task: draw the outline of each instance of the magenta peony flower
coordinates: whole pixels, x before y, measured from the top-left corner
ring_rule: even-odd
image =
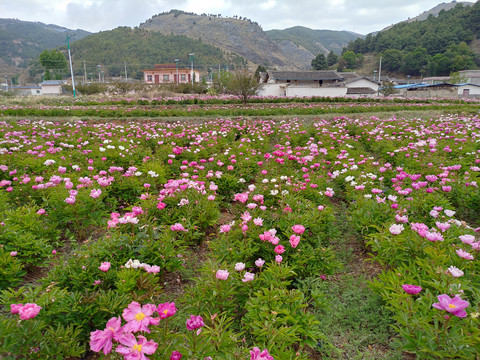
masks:
[[[167,302],[168,303],[163,303],[158,305],[157,310],[160,316],[160,319],[164,319],[173,316],[176,312],[177,310],[174,302],[169,303]]]
[[[251,359],[249,360],[274,360],[274,359],[269,353],[267,349],[265,349],[262,351],[260,351],[260,349],[256,347],[255,347],[250,351],[251,357]]]
[[[231,225],[227,224],[223,225],[221,225],[220,228],[220,233],[228,233],[231,229]]]
[[[112,318],[107,322],[105,330],[97,330],[90,333],[90,349],[95,352],[99,352],[103,350],[104,354],[106,355],[110,353],[112,349],[113,344],[112,340],[114,339],[117,340],[123,333],[121,325],[121,318],[119,317],[117,318]]]
[[[406,293],[411,294],[418,294],[421,290],[422,292],[422,288],[420,286],[405,284],[401,286],[403,287],[402,288]]]
[[[289,242],[292,248],[296,248],[298,245],[300,241],[300,236],[299,236],[292,234],[290,237],[290,238]]]
[[[19,313],[21,319],[24,320],[30,319],[36,317],[41,309],[43,308],[34,303],[28,303],[18,309],[18,315]]]
[[[115,350],[117,352],[124,355],[124,360],[147,360],[150,359],[143,354],[153,354],[157,350],[158,344],[152,341],[148,341],[144,336],[138,336],[138,341],[132,333],[127,333],[120,337],[118,341],[122,344],[118,346]]]
[[[181,360],[182,356],[182,354],[181,353],[177,351],[173,351],[170,357],[170,360]]]
[[[18,314],[21,307],[22,309],[23,305],[23,304],[19,303],[21,304],[12,304],[10,305],[11,313],[12,314]]]
[[[277,245],[274,250],[276,254],[281,254],[285,252],[285,249],[283,245]]]
[[[109,262],[103,262],[102,262],[100,267],[99,265],[99,269],[104,272],[106,272],[110,269],[111,265]]]
[[[191,331],[202,327],[205,326],[203,319],[200,315],[198,316],[191,315],[190,319],[187,319],[186,324],[187,330]]]
[[[275,260],[277,263],[281,263],[283,261],[283,257],[281,255],[277,255],[275,256]]]
[[[469,306],[469,302],[462,300],[458,295],[451,299],[447,294],[443,294],[438,296],[439,302],[432,305],[435,309],[444,310],[456,316],[461,318],[466,317],[466,313],[464,309]]]
[[[304,233],[305,229],[305,227],[301,225],[293,225],[295,226],[291,226],[293,227],[291,228],[293,232],[300,235]]]
[[[229,272],[226,270],[218,270],[216,273],[216,278],[222,280],[227,280],[228,276],[229,276]]]
[[[459,237],[462,242],[466,244],[471,244],[475,241],[475,237],[472,235],[461,235]]]
[[[152,318],[151,316],[157,309],[155,305],[151,304],[147,304],[142,306],[137,302],[133,301],[135,302],[130,303],[126,309],[124,309],[122,316],[128,322],[125,326],[125,331],[129,331],[134,332],[140,331],[151,332],[148,328],[149,325],[158,325],[160,318]]]

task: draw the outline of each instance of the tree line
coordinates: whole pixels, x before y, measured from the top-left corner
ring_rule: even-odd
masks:
[[[480,1],[470,6],[464,6],[461,2],[449,11],[441,10],[437,17],[431,15],[425,20],[399,23],[386,30],[351,41],[344,49],[336,64],[338,70],[355,69],[361,67],[364,54],[375,54],[382,57],[382,69],[388,72],[406,76],[447,76],[453,72],[469,69],[476,69],[480,64],[480,54],[475,53],[469,45],[478,38],[480,27]],[[312,68],[331,66],[324,55],[320,54],[312,62]]]

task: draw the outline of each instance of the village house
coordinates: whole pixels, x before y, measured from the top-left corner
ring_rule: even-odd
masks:
[[[27,85],[25,86],[15,86],[10,88],[10,90],[20,95],[27,96],[38,96],[42,94],[41,87],[42,86],[32,85]]]
[[[170,64],[155,64],[153,69],[141,70],[144,74],[144,82],[147,84],[158,84],[173,83],[177,84],[182,83],[191,83],[193,78],[194,82],[199,82],[201,74],[198,70],[193,69],[193,72],[191,68],[177,68],[175,62]]]
[[[321,70],[319,71],[271,71],[261,74],[261,78],[260,82],[264,84],[259,94],[263,96],[307,97],[317,96],[322,97],[339,97],[343,96],[358,97],[374,96],[377,94],[379,83],[360,76],[355,73],[342,73],[332,70]]]
[[[61,80],[47,80],[40,83],[42,96],[43,95],[60,95],[65,93],[65,90],[63,86],[63,81]]]

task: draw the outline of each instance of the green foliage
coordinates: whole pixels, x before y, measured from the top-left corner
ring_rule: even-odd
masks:
[[[331,50],[327,56],[327,65],[329,66],[333,66],[338,60],[338,55],[337,55],[332,51]]]
[[[293,355],[297,352],[297,346],[302,351],[306,345],[314,349],[317,343],[323,336],[318,326],[318,322],[313,315],[306,312],[306,305],[303,293],[297,290],[288,290],[283,287],[272,287],[268,288],[264,287],[255,293],[250,299],[246,305],[246,313],[243,319],[243,324],[255,341],[255,343],[272,350],[269,352],[277,359],[286,359]]]
[[[393,72],[401,72],[406,75],[420,75],[447,76],[450,72],[476,68],[475,55],[468,46],[478,34],[478,25],[475,21],[480,10],[478,2],[468,7],[459,2],[454,8],[448,11],[440,11],[437,17],[429,16],[426,20],[410,22],[401,22],[386,30],[381,31],[374,35],[369,34],[365,39],[358,38],[348,44],[347,50],[362,53],[383,53],[386,57],[385,62],[385,70]],[[403,67],[399,61],[403,53]]]
[[[190,65],[188,53],[195,52],[195,68],[204,69],[212,64],[229,62],[219,48],[181,35],[164,35],[160,33],[136,28],[120,27],[113,30],[93,34],[83,39],[76,41],[71,50],[75,52],[76,66],[74,63],[74,74],[83,74],[83,60],[86,61],[87,72],[97,74],[97,65],[101,64],[106,76],[122,76],[124,72],[124,61],[127,65],[128,74],[135,74],[131,77],[141,79],[143,75],[140,70],[153,67],[156,63],[170,63],[176,58],[180,59],[179,66],[186,67]]]
[[[45,70],[45,80],[50,80],[50,70],[54,70],[53,71],[55,77],[60,77],[60,80],[67,67],[67,62],[64,54],[58,51],[54,50],[48,51],[50,50],[45,50],[39,55],[39,60],[41,64]]]
[[[4,250],[3,247],[0,247],[0,290],[6,289],[10,287],[16,287],[21,281],[26,272],[22,270],[23,267],[21,262],[14,256],[11,256],[10,253]]]
[[[319,53],[314,59],[312,59],[311,65],[314,70],[327,70],[329,67],[327,60],[324,54],[323,53]]]
[[[6,252],[16,251],[18,260],[25,266],[41,265],[43,261],[49,258],[53,249],[60,244],[60,233],[56,228],[52,227],[52,223],[45,223],[44,218],[36,213],[36,209],[31,207],[24,206],[15,209],[11,209],[4,212],[2,218],[5,225],[0,227],[0,243]]]

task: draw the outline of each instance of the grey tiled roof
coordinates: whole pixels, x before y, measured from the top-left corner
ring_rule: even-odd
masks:
[[[297,80],[305,81],[334,80],[344,80],[336,71],[330,70],[321,70],[319,71],[268,71],[268,75],[271,79],[283,81],[288,80],[292,81]]]

